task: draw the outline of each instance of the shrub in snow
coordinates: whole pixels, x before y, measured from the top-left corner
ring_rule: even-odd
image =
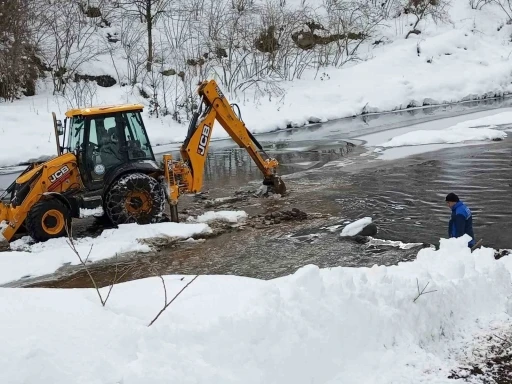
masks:
[[[430,17],[435,21],[446,21],[448,17],[447,10],[449,3],[447,0],[409,0],[405,8],[405,13],[414,15],[416,19],[414,24],[411,30],[406,34],[406,39],[412,34],[421,34],[421,31],[417,29],[419,23],[426,19]]]

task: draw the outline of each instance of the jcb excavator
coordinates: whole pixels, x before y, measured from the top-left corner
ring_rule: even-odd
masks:
[[[68,110],[63,124],[53,116],[58,156],[44,163],[33,163],[5,191],[3,199],[10,193],[10,198],[5,202],[0,203],[0,232],[7,241],[11,241],[16,234],[25,231],[37,242],[66,235],[73,218],[80,218],[80,208],[95,208],[101,206],[108,220],[114,225],[129,223],[148,224],[164,220],[165,201],[170,205],[171,221],[178,222],[177,202],[180,194],[200,192],[203,184],[203,173],[214,122],[218,121],[240,147],[245,148],[264,176],[263,184],[274,193],[283,195],[287,189],[277,173],[278,161],[265,155],[262,147],[248,130],[238,114],[222,93],[214,80],[202,82],[197,91],[201,101],[191,120],[186,138],[180,149],[181,160],[174,160],[170,154],[163,155],[163,166],[157,164],[142,118],[143,104],[118,105]]]

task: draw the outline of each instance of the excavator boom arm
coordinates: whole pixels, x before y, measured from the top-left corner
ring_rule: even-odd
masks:
[[[201,190],[203,183],[203,174],[213,128],[215,120],[221,125],[239,147],[244,148],[263,174],[264,178],[263,184],[269,186],[275,193],[284,194],[286,190],[285,185],[277,174],[278,160],[269,157],[265,158],[259,153],[264,151],[262,147],[249,131],[240,117],[236,115],[234,110],[219,88],[214,80],[202,82],[197,91],[201,99],[199,108],[192,118],[186,138],[180,150],[182,162],[174,162],[169,154],[164,156],[164,161],[167,165],[166,176],[170,181],[170,198],[171,204],[175,204],[180,193],[185,192],[197,193]]]

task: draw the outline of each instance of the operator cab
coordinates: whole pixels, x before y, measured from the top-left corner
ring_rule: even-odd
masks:
[[[70,119],[67,132],[68,136],[63,138],[66,146],[62,147],[63,151],[76,153],[82,178],[88,189],[95,190],[103,188],[103,179],[108,172],[126,163],[151,160],[156,161],[141,117],[142,105],[122,105],[118,106],[79,109],[66,112],[66,117]]]

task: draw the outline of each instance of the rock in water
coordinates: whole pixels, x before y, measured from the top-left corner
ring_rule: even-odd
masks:
[[[369,242],[369,239],[366,237],[361,235],[357,235],[350,238],[350,239],[357,243],[361,244],[365,244]]]
[[[3,240],[0,240],[0,252],[9,251],[10,251],[10,246],[9,241],[8,243],[5,239],[1,239]]]
[[[377,233],[377,226],[375,225],[370,217],[365,217],[349,224],[344,227],[340,235],[342,237],[367,236],[375,236]]]
[[[372,222],[365,226],[358,234],[358,236],[376,236],[378,231],[376,224],[375,224]]]

